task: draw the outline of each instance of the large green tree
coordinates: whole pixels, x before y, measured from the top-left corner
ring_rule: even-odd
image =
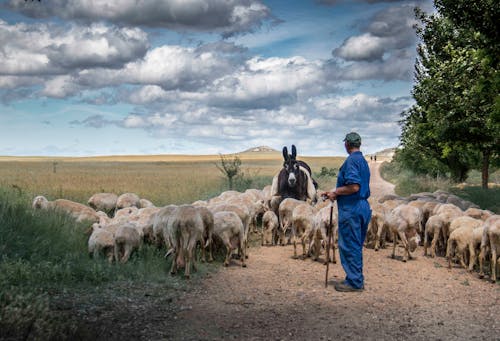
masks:
[[[498,7],[488,0],[476,1],[472,7],[469,1],[455,0],[435,0],[438,13],[429,15],[417,10],[417,16],[420,22],[417,32],[421,42],[418,47],[418,58],[415,68],[415,85],[413,91],[416,104],[402,115],[402,150],[399,156],[400,160],[413,169],[433,173],[448,169],[454,181],[464,181],[469,170],[473,168],[482,169],[483,188],[487,188],[489,165],[498,161],[500,128],[499,120],[500,98],[500,75],[498,69],[498,31],[490,32],[491,27],[498,27]]]

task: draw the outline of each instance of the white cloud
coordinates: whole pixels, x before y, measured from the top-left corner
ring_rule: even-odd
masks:
[[[68,30],[54,25],[40,24],[26,24],[22,23],[11,25],[4,21],[0,20],[0,50],[2,54],[2,63],[0,63],[0,75],[10,75],[14,76],[29,75],[33,76],[61,74],[88,67],[121,67],[124,63],[142,56],[146,52],[148,45],[146,33],[139,29],[122,28],[118,29],[96,24],[89,26],[70,26]]]
[[[342,46],[334,51],[334,54],[346,60],[351,60],[355,61],[360,60],[374,60],[381,59],[385,50],[385,40],[368,33],[366,33],[359,36],[354,36],[349,38],[345,40]]]
[[[117,24],[128,26],[162,27],[182,31],[186,30],[199,31],[218,31],[226,36],[238,33],[247,32],[259,27],[266,20],[271,18],[270,9],[258,0],[172,0],[168,1],[156,0],[110,0],[106,1],[98,0],[77,1],[73,0],[44,0],[42,4],[34,5],[23,0],[10,0],[8,4],[10,8],[31,17],[38,18],[45,18],[55,16],[64,19],[76,20],[89,22],[105,20]]]

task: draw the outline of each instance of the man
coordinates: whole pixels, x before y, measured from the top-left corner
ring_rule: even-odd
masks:
[[[361,136],[355,132],[348,133],[344,140],[344,144],[346,151],[349,155],[341,167],[338,176],[336,188],[334,191],[327,192],[323,195],[331,200],[337,200],[338,206],[338,246],[340,255],[341,263],[346,274],[346,279],[342,282],[336,284],[335,289],[342,292],[361,291],[364,289],[363,264],[362,252],[368,226],[371,216],[371,210],[367,200],[370,195],[369,183],[370,177],[370,173],[368,165],[363,155],[360,150],[361,142]]]

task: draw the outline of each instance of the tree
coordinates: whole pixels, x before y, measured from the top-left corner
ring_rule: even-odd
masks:
[[[457,11],[467,12],[469,2],[459,1],[463,6],[455,6],[453,12],[449,6],[450,1],[436,0],[437,14],[429,15],[417,10],[417,16],[421,24],[416,30],[421,42],[418,47],[418,58],[415,68],[415,85],[412,93],[416,103],[411,109],[403,113],[401,142],[403,147],[400,157],[407,166],[420,168],[432,165],[432,171],[448,169],[454,181],[464,181],[469,170],[473,168],[482,169],[483,179],[483,187],[487,188],[489,165],[494,161],[498,160],[500,128],[498,110],[500,106],[500,82],[498,68],[498,57],[495,53],[496,48],[487,44],[496,33],[488,35],[487,31],[478,31],[478,25],[463,23],[457,24]],[[411,163],[409,155],[415,158]],[[468,13],[463,17],[471,17]],[[485,0],[477,2],[489,2]]]
[[[221,172],[228,180],[229,189],[232,190],[233,188],[233,179],[241,173],[241,165],[242,163],[240,158],[236,155],[230,156],[231,155],[225,156],[219,153],[220,159],[220,164],[216,164],[216,166]]]

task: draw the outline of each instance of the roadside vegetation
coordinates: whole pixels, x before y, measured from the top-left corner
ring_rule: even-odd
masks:
[[[444,190],[454,194],[466,200],[473,202],[482,208],[500,214],[500,188],[499,184],[500,174],[500,170],[490,170],[490,180],[493,180],[488,189],[484,189],[482,185],[481,172],[473,170],[469,172],[466,182],[458,184],[451,180],[450,174],[439,174],[435,176],[429,175],[423,175],[408,169],[400,162],[396,158],[393,161],[384,163],[380,168],[381,176],[386,180],[396,185],[395,190],[396,194],[403,196],[408,196],[412,194],[424,192],[433,192],[437,190]]]

